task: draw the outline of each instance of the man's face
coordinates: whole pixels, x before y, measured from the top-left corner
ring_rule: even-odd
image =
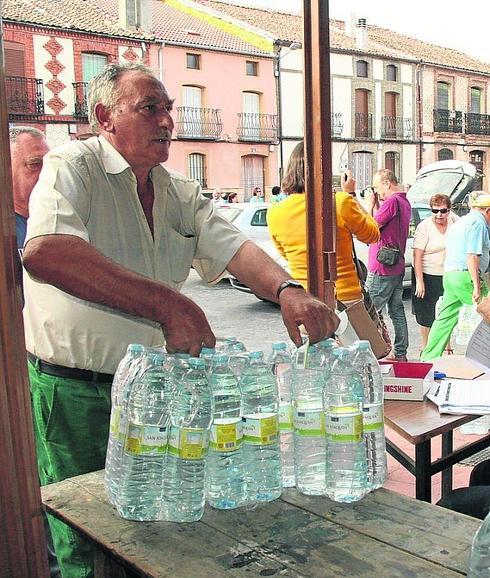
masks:
[[[389,192],[389,186],[387,182],[381,179],[380,175],[375,174],[373,178],[372,185],[374,190],[379,196],[380,200],[385,200]]]
[[[38,180],[43,164],[43,157],[48,152],[49,148],[44,137],[39,137],[26,133],[21,133],[17,138],[11,149],[11,162],[15,211],[20,214],[26,217],[28,216],[28,205],[30,196],[33,189]]]
[[[119,93],[118,102],[110,113],[110,120],[107,127],[108,137],[113,146],[117,149],[133,168],[151,168],[167,160],[169,155],[169,150],[174,123],[170,115],[173,103],[170,99],[162,83],[153,76],[139,71],[128,71],[121,76],[118,83]]]

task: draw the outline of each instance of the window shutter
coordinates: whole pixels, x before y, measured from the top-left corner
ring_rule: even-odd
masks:
[[[17,43],[5,41],[4,45],[5,59],[5,76],[16,76],[25,77],[24,51],[25,49],[24,45]]]

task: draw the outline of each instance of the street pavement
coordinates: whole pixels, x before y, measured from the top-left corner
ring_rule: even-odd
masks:
[[[233,288],[226,279],[211,287],[207,286],[200,278],[193,269],[182,291],[197,303],[205,312],[214,332],[217,337],[226,337],[233,336],[244,342],[248,349],[262,349],[266,354],[270,351],[272,343],[278,341],[286,341],[291,343],[281,317],[280,309],[277,305],[259,300],[253,295],[241,292]],[[407,291],[404,301],[405,310],[409,329],[409,345],[408,358],[416,361],[419,357],[421,345],[419,328],[411,311],[410,295]],[[464,353],[464,348],[453,343],[454,353]],[[385,315],[392,337],[393,332],[389,317]]]

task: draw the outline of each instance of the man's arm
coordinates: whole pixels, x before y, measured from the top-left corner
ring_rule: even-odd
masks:
[[[473,289],[472,298],[475,303],[479,302],[481,295],[481,291],[479,273],[479,266],[480,256],[475,254],[467,253],[467,260],[468,270],[470,274],[473,284]]]
[[[278,300],[276,294],[280,284],[291,276],[263,251],[253,243],[249,241],[242,245],[227,266],[227,270],[248,286],[256,294],[280,304],[284,323],[293,342],[299,347],[302,343],[299,328],[300,324],[304,326],[312,344],[333,334],[339,324],[339,320],[333,311],[323,303],[304,290],[293,288],[287,288],[282,291]]]
[[[56,234],[36,237],[28,241],[24,250],[23,261],[25,269],[36,279],[52,285],[69,294],[84,300],[102,305],[136,316],[158,322],[162,327],[168,351],[181,351],[188,352],[192,355],[198,355],[202,346],[213,347],[215,343],[215,338],[203,311],[192,301],[163,283],[157,282],[137,274],[119,265],[103,255],[84,240],[76,236]]]

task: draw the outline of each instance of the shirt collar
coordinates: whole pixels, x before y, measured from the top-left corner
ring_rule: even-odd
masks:
[[[98,137],[102,152],[102,161],[105,171],[110,174],[116,174],[124,172],[127,168],[131,168],[129,164],[124,158],[109,142],[104,136],[100,135]]]

